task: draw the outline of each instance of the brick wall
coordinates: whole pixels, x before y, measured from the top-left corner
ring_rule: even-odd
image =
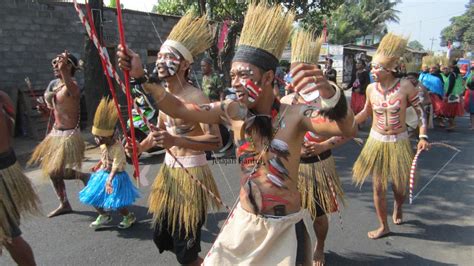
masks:
[[[50,62],[54,56],[65,49],[82,59],[84,53],[85,37],[85,31],[83,26],[80,22],[72,3],[58,3],[34,0],[0,0],[0,89],[9,92],[26,87],[24,80],[25,76],[29,76],[34,87],[44,88],[53,77]],[[130,47],[141,55],[146,63],[147,50],[158,50],[161,44],[154,29],[152,20],[162,39],[166,37],[179,18],[170,16],[165,16],[128,10],[124,10],[123,15],[126,38]],[[115,9],[104,8],[104,25],[103,29],[105,42],[108,47],[116,47],[118,38]],[[83,83],[83,74],[79,71],[76,77],[81,85]]]

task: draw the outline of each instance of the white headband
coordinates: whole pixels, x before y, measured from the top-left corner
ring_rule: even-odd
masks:
[[[168,46],[173,48],[177,50],[182,56],[183,54],[184,59],[188,61],[189,63],[193,63],[193,57],[189,50],[182,44],[178,42],[171,40],[166,40],[163,44],[164,46]]]

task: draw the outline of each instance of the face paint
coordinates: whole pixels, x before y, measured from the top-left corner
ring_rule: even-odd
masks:
[[[256,85],[252,80],[248,79],[249,80],[243,80],[241,81],[243,86],[245,87],[246,92],[247,92],[249,97],[249,101],[253,103],[257,99],[261,92],[262,91],[261,88]]]
[[[166,46],[162,46],[157,56],[156,67],[160,76],[160,78],[164,78],[176,75],[177,72],[180,64],[180,59],[181,59],[180,55],[179,55],[170,48]],[[161,68],[163,69],[165,73],[160,73],[159,69]]]

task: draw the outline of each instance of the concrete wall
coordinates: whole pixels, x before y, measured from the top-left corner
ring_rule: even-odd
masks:
[[[44,0],[0,0],[0,89],[10,92],[26,87],[24,79],[27,75],[35,88],[44,88],[53,77],[51,69],[51,59],[66,49],[78,57],[83,58],[86,34],[83,26],[80,22],[72,3],[57,3]],[[179,18],[170,16],[165,16],[128,10],[124,10],[123,15],[126,40],[130,47],[141,55],[145,62],[149,50],[159,50],[160,42],[152,23],[153,21],[160,36],[164,40]],[[104,8],[104,21],[103,25],[104,39],[108,47],[117,47],[118,38],[115,9]],[[76,77],[81,85],[83,83],[83,75],[80,71]]]

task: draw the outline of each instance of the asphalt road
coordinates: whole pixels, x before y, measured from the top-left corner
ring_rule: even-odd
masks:
[[[431,141],[442,141],[460,148],[463,152],[457,153],[446,148],[436,147],[420,156],[418,168],[420,175],[413,205],[404,205],[404,225],[396,226],[389,220],[392,232],[390,236],[377,240],[368,240],[367,231],[374,229],[377,225],[372,199],[371,182],[366,182],[360,190],[352,185],[350,173],[352,165],[361,149],[356,143],[350,142],[334,152],[346,195],[347,204],[342,212],[342,228],[337,214],[330,216],[330,229],[326,243],[326,260],[328,265],[472,265],[474,250],[474,216],[472,207],[474,203],[473,191],[474,187],[474,132],[468,130],[468,117],[458,118],[459,129],[449,134],[442,129],[436,129],[430,133]],[[77,181],[67,181],[67,189],[75,213],[50,219],[43,217],[31,217],[24,219],[21,227],[25,238],[32,245],[38,265],[177,265],[174,255],[168,252],[160,254],[153,244],[146,204],[149,187],[141,187],[142,197],[131,209],[137,216],[140,221],[128,230],[120,230],[115,225],[119,223],[120,217],[115,215],[113,225],[98,231],[91,230],[88,226],[96,217],[96,213],[90,208],[79,203],[77,199],[77,193],[83,186]],[[210,163],[224,202],[232,206],[238,194],[239,184],[238,168],[232,159]],[[208,215],[207,225],[203,228],[201,256],[206,254],[228,214],[222,209]],[[58,202],[50,185],[38,184],[37,190],[43,204],[44,214],[57,207]],[[141,164],[151,166],[148,177],[151,183],[160,165],[163,156],[151,156],[142,159]],[[88,150],[84,169],[87,169],[98,160],[97,150]],[[0,265],[14,265],[7,252],[0,259]],[[35,180],[40,174],[37,169],[26,169],[27,175]],[[389,211],[392,210],[393,198],[390,192],[388,196]],[[367,130],[361,132],[360,137],[366,138]]]

